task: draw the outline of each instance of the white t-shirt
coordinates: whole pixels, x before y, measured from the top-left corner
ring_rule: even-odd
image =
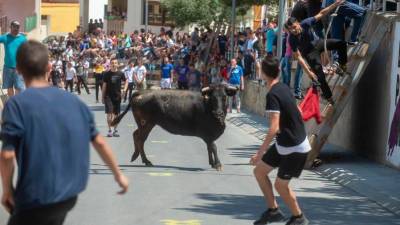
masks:
[[[133,73],[134,75],[135,69],[137,67],[131,68],[132,67],[127,67],[125,70],[125,76],[128,82],[128,83],[132,83],[134,82],[133,77]]]
[[[135,75],[138,81],[141,81],[143,79],[144,82],[146,79],[145,74],[147,71],[145,67],[145,66],[142,65],[141,67],[136,66],[134,70],[135,71]]]
[[[76,74],[76,72],[75,68],[71,67],[72,68],[67,68],[66,71],[66,80],[72,80]]]
[[[306,153],[310,151],[311,149],[311,147],[308,138],[306,137],[304,141],[300,144],[296,146],[289,147],[285,147],[281,146],[276,143],[277,151],[282,155],[287,155],[293,153]]]

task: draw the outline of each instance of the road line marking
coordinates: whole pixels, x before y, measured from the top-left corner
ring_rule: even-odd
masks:
[[[150,176],[159,177],[169,177],[173,176],[173,173],[162,173],[150,172],[152,173],[146,173]]]
[[[150,142],[154,143],[165,144],[166,144],[169,142],[165,140],[154,140]]]
[[[201,225],[201,221],[199,220],[191,220],[181,221],[169,219],[165,219],[167,220],[161,220],[161,222],[165,225]]]

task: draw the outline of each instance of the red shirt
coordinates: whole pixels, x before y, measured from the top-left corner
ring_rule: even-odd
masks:
[[[222,69],[221,67],[220,74],[224,79],[226,82],[228,79],[228,71],[227,67],[223,67]]]

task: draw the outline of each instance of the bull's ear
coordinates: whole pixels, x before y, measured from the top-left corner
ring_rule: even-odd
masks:
[[[201,92],[203,96],[207,96],[211,91],[211,88],[210,87],[206,87],[202,89]]]
[[[229,86],[228,85],[225,89],[228,96],[234,96],[239,89],[238,87]]]

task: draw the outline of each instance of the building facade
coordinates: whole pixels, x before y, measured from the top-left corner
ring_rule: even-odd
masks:
[[[79,17],[80,9],[79,0],[42,0],[41,9],[41,18],[42,22],[41,24],[48,35],[52,35],[56,34],[60,35],[64,35],[70,32],[74,32],[79,24]]]
[[[40,23],[41,19],[40,14],[40,10],[41,0],[0,0],[0,27],[2,33],[9,31],[9,26],[12,20],[16,20],[20,22],[21,26],[21,31],[27,34],[29,38],[42,39],[41,34]]]
[[[105,3],[98,3],[94,4],[91,2],[97,0],[80,0],[81,7],[80,20],[82,27],[87,31],[91,12],[92,12],[94,7],[97,12],[103,9],[104,13],[104,27],[107,32],[114,31],[118,33],[130,33],[136,30],[140,30],[141,28],[145,28],[146,8],[146,1],[148,5],[148,29],[158,34],[161,27],[169,27],[174,24],[168,19],[167,12],[164,11],[161,6],[160,0],[108,0],[106,6],[101,5]]]

